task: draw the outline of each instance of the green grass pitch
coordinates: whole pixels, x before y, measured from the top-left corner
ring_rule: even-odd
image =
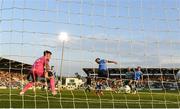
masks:
[[[46,94],[46,91],[39,91],[41,90],[36,91],[36,97],[32,90],[30,90],[23,96],[18,95],[20,90],[19,90],[0,89],[0,108],[52,108],[114,108],[165,108],[179,108],[180,106],[180,97],[178,91],[166,91],[168,92],[162,91],[151,91],[153,92],[145,91],[139,92],[138,94],[134,95],[130,94],[118,93],[113,93],[109,91],[104,92],[104,96],[100,97],[96,96],[94,92],[86,93],[83,91],[77,91],[79,90],[71,91],[62,91],[62,93],[55,96],[52,96],[50,92]]]

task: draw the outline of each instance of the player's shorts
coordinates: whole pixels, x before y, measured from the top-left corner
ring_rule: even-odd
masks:
[[[124,81],[124,85],[129,85],[133,84],[134,79],[133,81],[133,79],[128,79]]]
[[[27,79],[28,81],[35,82],[45,82],[45,80],[46,82],[45,77],[41,76],[43,77],[38,76],[35,72],[34,75],[32,72],[28,74]],[[53,74],[50,70],[48,73],[49,78],[50,77],[54,75]],[[48,79],[47,82],[49,81]]]
[[[97,85],[95,89],[98,90],[102,90],[102,86],[98,85]]]
[[[53,76],[53,72],[49,71],[48,70],[48,75],[49,77]]]
[[[142,78],[142,76],[137,76],[139,77],[135,77],[134,80],[137,81],[141,80]]]
[[[101,78],[108,78],[108,72],[104,70],[99,70],[98,73],[98,77]]]
[[[131,80],[125,80],[124,83],[124,85],[128,85],[130,81]]]
[[[36,82],[40,81],[40,77],[36,74],[35,73],[33,74],[34,73],[29,73],[27,77],[27,80],[31,82]]]

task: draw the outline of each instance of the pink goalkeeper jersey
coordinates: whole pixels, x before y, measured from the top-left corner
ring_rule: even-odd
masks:
[[[38,75],[39,76],[44,76],[44,68],[45,64],[48,64],[49,62],[49,61],[47,58],[46,60],[44,56],[43,56],[41,57],[35,61],[32,67],[32,72]]]

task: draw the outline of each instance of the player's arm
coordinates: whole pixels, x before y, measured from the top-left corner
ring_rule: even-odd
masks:
[[[45,71],[45,78],[48,79],[49,79],[48,73],[49,72]]]
[[[117,62],[116,61],[106,60],[107,63],[112,63],[117,64]]]
[[[51,69],[48,63],[46,63],[45,66],[45,71],[47,72],[51,70]]]
[[[45,77],[46,79],[50,79],[49,75],[48,74],[49,71],[51,70],[48,62],[46,62],[45,67]]]

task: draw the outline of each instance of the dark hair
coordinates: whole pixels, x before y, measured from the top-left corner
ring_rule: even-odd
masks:
[[[138,66],[137,69],[142,67]]]
[[[47,54],[53,55],[52,54],[50,51],[46,50],[45,52],[44,50],[44,56]]]
[[[138,65],[137,70],[142,68],[139,66]]]
[[[100,58],[96,58],[95,61],[100,60]]]

